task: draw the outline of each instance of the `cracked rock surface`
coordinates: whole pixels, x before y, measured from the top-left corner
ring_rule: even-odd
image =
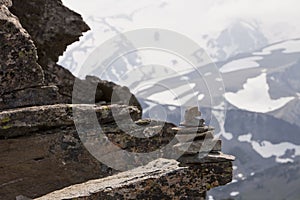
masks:
[[[76,78],[66,69],[55,63],[68,45],[78,40],[84,32],[90,30],[79,14],[65,7],[60,0],[0,0],[0,159],[0,199],[23,199],[40,197],[44,199],[147,199],[155,198],[176,199],[205,199],[206,190],[230,182],[232,177],[232,157],[221,153],[221,141],[214,148],[214,154],[209,153],[204,160],[194,156],[198,147],[208,145],[199,142],[188,148],[187,144],[180,144],[169,147],[167,153],[158,154],[162,157],[169,156],[178,151],[189,155],[181,157],[183,162],[167,159],[149,160],[146,155],[140,160],[134,157],[130,160],[132,165],[128,166],[128,158],[122,152],[145,153],[158,150],[173,141],[175,145],[181,140],[191,140],[190,134],[194,129],[182,129],[170,123],[141,118],[142,108],[138,101],[128,88],[91,76],[81,79]],[[121,173],[96,159],[97,156],[105,156],[109,159],[117,160],[127,171]],[[204,136],[213,140],[212,127],[200,127],[195,135],[200,139]],[[113,91],[117,103],[111,104]],[[118,148],[109,148],[107,141]],[[95,124],[101,127],[101,135]],[[90,150],[96,150],[97,154],[91,154]],[[145,165],[135,168],[136,163]]]

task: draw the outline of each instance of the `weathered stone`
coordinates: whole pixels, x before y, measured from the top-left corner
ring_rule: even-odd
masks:
[[[32,199],[22,195],[18,195],[17,197],[16,195],[16,200],[32,200]]]
[[[37,86],[39,87],[26,88],[21,90],[17,90],[9,93],[3,94],[0,100],[0,111],[3,110],[13,108],[23,107],[28,106],[32,106],[47,105],[59,103],[63,102],[64,96],[60,95],[58,92],[58,88],[55,86]]]
[[[176,134],[176,137],[178,141],[182,143],[187,142],[195,141],[196,140],[213,139],[214,137],[214,135],[212,131],[208,131],[206,132],[200,133],[196,133],[190,134],[192,133],[184,134]]]
[[[38,58],[37,62],[42,66],[44,75],[44,81],[45,85],[55,85],[59,88],[59,92],[64,98],[61,99],[60,103],[72,103],[72,94],[75,77],[66,69],[56,64],[59,56],[61,55],[68,45],[78,40],[82,33],[88,30],[89,28],[83,21],[80,15],[65,7],[60,0],[44,0],[46,1],[36,0],[25,1],[19,0],[13,0],[13,5],[10,10],[18,16],[22,24],[31,36],[38,50]]]
[[[178,132],[178,134],[189,134],[202,133],[208,131],[213,131],[214,129],[213,127],[205,126],[201,127],[174,127],[173,130]]]
[[[94,76],[86,76],[85,80],[76,79],[72,86],[73,91],[70,91],[72,95],[72,102],[81,104],[84,103],[91,103],[98,102],[102,101],[111,102],[115,104],[119,104],[130,105],[135,106],[142,110],[142,108],[135,96],[131,93],[127,87],[117,85],[111,82],[102,80]]]
[[[201,141],[201,140],[190,142],[184,143],[180,143],[173,146],[174,150],[184,154],[197,154],[200,152],[206,152],[217,151],[221,151],[221,140],[215,140],[207,139]]]
[[[64,189],[50,193],[37,199],[37,200],[60,199],[84,199],[88,200],[105,199],[201,199],[205,200],[205,192],[211,188],[214,187],[225,184],[231,181],[232,175],[230,168],[232,167],[230,162],[225,162],[216,164],[203,164],[198,166],[180,167],[178,162],[174,160],[158,159],[145,166],[133,169],[133,170],[124,172],[102,179],[93,180],[80,184],[64,188]],[[199,176],[199,174],[203,174],[204,176]]]
[[[54,85],[58,87],[60,96],[60,103],[72,103],[72,99],[76,103],[95,103],[103,101],[111,102],[112,91],[116,91],[116,99],[121,104],[134,105],[142,109],[136,98],[132,95],[127,87],[122,87],[107,81],[103,81],[98,78],[90,76],[87,76],[85,80],[81,80],[76,78],[66,69],[56,64],[59,56],[61,55],[68,45],[78,40],[82,33],[90,29],[83,21],[80,15],[63,6],[61,0],[47,0],[43,1],[39,0],[32,0],[28,1],[18,0],[13,0],[12,12],[17,15],[25,29],[29,32],[38,50],[38,63],[43,67],[44,83],[46,85]],[[131,100],[128,103],[126,100],[127,98]],[[24,12],[24,10],[30,10],[30,12]],[[55,101],[50,103],[53,104],[57,102]],[[21,86],[23,83],[21,80],[20,82]],[[74,89],[74,84],[76,81],[75,87]]]
[[[200,119],[201,113],[198,109],[198,107],[190,107],[186,109],[184,117],[185,118],[184,121],[180,123],[180,126],[195,127],[200,127],[204,126],[205,122],[203,119]]]
[[[0,187],[0,199],[13,199],[20,194],[32,198],[37,197],[58,189],[74,184],[83,182],[92,179],[108,176],[116,172],[116,171],[97,161],[85,148],[78,137],[75,127],[58,127],[60,128],[47,129],[35,132],[35,135],[28,137],[22,137],[5,140],[0,140]]]
[[[219,153],[202,153],[195,155],[184,155],[179,158],[178,161],[182,163],[196,164],[203,163],[216,163],[221,162],[234,161],[235,159],[235,157],[231,155],[224,154],[221,152],[217,152]]]
[[[85,24],[80,15],[72,11],[66,7],[62,4],[61,0],[32,0],[28,1],[20,0],[13,0],[13,5],[11,8],[12,13],[18,16],[22,25],[29,33],[32,37],[37,47],[38,51],[39,62],[44,69],[51,71],[51,69],[46,69],[46,68],[50,61],[54,63],[58,62],[58,57],[62,54],[68,45],[78,40],[81,35],[82,37],[82,32],[89,30],[89,27]]]
[[[148,126],[135,126],[129,125],[125,130],[113,124],[109,124],[109,127],[103,126],[102,130],[104,131],[109,140],[122,149],[130,152],[145,153],[154,151],[159,149],[170,143],[174,139],[174,144],[178,142],[173,131],[171,130],[175,125],[168,123],[162,123],[158,126],[153,124]],[[118,131],[111,131],[113,130],[120,130]]]
[[[134,122],[138,125],[143,125],[141,126],[145,125],[148,125],[153,121],[150,119],[141,119]]]
[[[9,8],[10,7],[12,6],[12,1],[10,0],[0,0],[0,5],[4,5]]]
[[[9,138],[19,136],[23,136],[35,131],[43,129],[50,129],[56,127],[69,126],[74,125],[73,109],[77,110],[76,111],[76,118],[79,123],[85,124],[88,126],[92,125],[90,119],[94,116],[88,116],[94,113],[98,116],[99,123],[106,123],[114,121],[114,117],[112,113],[112,109],[118,110],[117,113],[123,116],[129,113],[137,119],[139,119],[140,115],[140,111],[134,107],[114,105],[105,106],[87,105],[58,104],[56,105],[38,106],[22,108],[0,112],[0,136],[5,138]]]
[[[95,184],[83,183],[79,190],[71,191],[76,199],[205,199],[206,191],[212,187],[225,184],[232,180],[232,166],[227,157],[220,154],[209,154],[208,163],[200,163],[199,158],[182,156],[187,162],[179,163],[173,160],[166,160],[160,159],[149,164],[115,176],[107,177],[116,172],[105,164],[98,161],[87,151],[93,146],[99,155],[103,155],[110,159],[114,159],[129,170],[133,166],[127,166],[129,161],[133,164],[137,163],[146,165],[149,161],[147,154],[140,160],[118,153],[120,149],[124,152],[145,153],[164,149],[168,144],[167,153],[161,153],[160,157],[169,156],[175,153],[172,145],[178,144],[178,138],[192,136],[196,131],[196,140],[201,140],[208,137],[213,138],[212,128],[208,127],[187,128],[174,128],[173,124],[148,120],[141,120],[142,109],[139,103],[126,87],[119,86],[111,82],[101,80],[96,77],[88,76],[83,80],[77,79],[67,70],[56,64],[58,57],[66,49],[67,45],[79,39],[83,32],[89,29],[80,16],[62,5],[61,0],[13,0],[13,4],[10,10],[19,17],[17,18],[6,8],[12,4],[9,0],[0,0],[0,23],[1,27],[0,36],[0,110],[9,109],[0,113],[0,199],[35,198],[58,189],[97,178],[108,177],[100,180],[95,180]],[[196,108],[191,114],[192,118],[187,125],[196,126],[202,126],[204,122],[197,119],[200,124],[194,123]],[[97,105],[104,101],[110,104],[127,104],[136,106],[114,105]],[[65,103],[73,103],[84,104],[88,103],[96,105],[72,105]],[[105,140],[119,148],[112,148],[103,141]]]
[[[0,9],[0,24],[1,28],[0,35],[0,84],[1,82],[0,92],[1,98],[2,95],[10,92],[27,88],[39,86],[43,85],[44,77],[42,69],[37,63],[37,54],[36,49],[27,31],[23,29],[17,18],[11,14],[7,7],[1,4]]]

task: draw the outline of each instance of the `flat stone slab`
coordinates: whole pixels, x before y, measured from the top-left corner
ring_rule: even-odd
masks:
[[[221,140],[215,139],[216,140],[207,139],[207,140],[200,141],[202,140],[190,142],[185,143],[181,143],[174,145],[174,150],[180,152],[184,154],[182,155],[187,155],[196,154],[200,152],[208,152],[206,153],[213,151],[221,151],[221,147],[222,143]]]
[[[31,88],[27,88],[20,90],[13,91],[2,95],[0,99],[0,111],[16,108],[25,107],[48,105],[63,103],[69,103],[65,97],[58,92],[59,88],[53,85],[51,86],[39,86]]]
[[[177,140],[181,143],[190,142],[196,140],[213,139],[214,137],[214,135],[212,131],[206,131],[208,132],[198,133],[197,132],[184,134],[177,133],[176,136]]]
[[[214,129],[213,127],[205,126],[201,127],[175,127],[171,130],[177,131],[177,134],[186,134],[201,133],[209,131],[213,131]]]
[[[182,156],[178,159],[177,160],[182,163],[191,164],[211,163],[216,163],[221,162],[232,161],[236,160],[234,156],[225,154],[221,152],[216,152],[218,153],[211,153],[205,154],[207,153],[202,153],[195,155],[184,155]]]
[[[102,106],[83,104],[57,104],[55,105],[37,106],[21,108],[17,109],[9,110],[0,112],[0,137],[9,138],[18,136],[22,136],[32,132],[47,128],[47,129],[52,128],[64,126],[73,126],[75,118],[78,123],[79,123],[89,127],[93,126],[93,123],[99,123],[91,121],[94,117],[101,123],[108,123],[113,122],[115,118],[121,119],[129,114],[133,120],[137,120],[139,116],[140,110],[134,106],[116,105],[110,105]],[[72,114],[76,113],[76,115]]]
[[[178,170],[183,169],[183,167],[179,167],[179,163],[174,160],[163,159],[159,159],[149,163],[148,165],[137,168],[130,171],[126,171],[112,176],[101,179],[92,180],[87,182],[75,185],[53,192],[41,197],[37,198],[37,200],[62,199],[70,199],[89,196],[94,193],[102,191],[107,191],[115,189],[124,187],[127,185],[134,185],[134,183],[138,183],[151,178],[156,179],[170,172]]]
[[[199,119],[194,119],[194,120],[187,122],[185,121],[180,123],[180,126],[191,127],[204,127],[205,125],[205,121],[203,119],[197,120]]]
[[[232,166],[231,162],[211,163],[205,163],[195,167],[191,166],[182,167],[177,161],[165,159],[157,159],[143,166],[111,176],[105,178],[92,180],[87,182],[74,185],[50,193],[41,197],[37,198],[37,200],[61,199],[84,199],[88,200],[111,199],[193,199],[205,199],[206,193],[207,190],[217,186],[226,184],[232,180]]]

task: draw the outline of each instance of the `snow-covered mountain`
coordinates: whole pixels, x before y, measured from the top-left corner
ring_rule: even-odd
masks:
[[[260,26],[256,21],[250,20],[249,22],[244,20],[239,19],[234,21],[221,30],[219,34],[206,34],[197,36],[195,39],[198,43],[206,52],[210,57],[212,61],[223,61],[238,54],[250,52],[268,45],[268,40],[262,31]],[[99,46],[106,42],[103,38],[108,39],[116,34],[121,34],[123,29],[124,28],[116,26],[113,22],[120,18],[123,20],[130,22],[132,17],[139,10],[137,10],[128,15],[101,17],[95,17],[91,16],[87,19],[88,23],[95,27],[92,31],[86,33],[79,42],[73,44],[69,47],[64,55],[60,58],[59,63],[68,69],[77,76],[82,76],[87,75],[80,71],[80,68],[84,65],[84,61],[89,58],[89,55]],[[141,63],[137,62],[138,52],[132,52],[130,56],[116,65],[114,70],[121,73],[124,69],[128,71],[133,67]],[[131,45],[128,43],[126,44],[126,38],[124,38],[123,44],[118,47],[120,52],[128,47],[122,45]],[[107,79],[114,80],[113,75],[108,77],[101,77]],[[174,59],[175,63],[176,59]]]
[[[265,28],[255,20],[249,20],[235,19],[219,30],[217,34],[205,34],[197,32],[193,38],[203,46],[214,61],[219,61],[203,66],[197,66],[200,74],[177,57],[166,55],[161,52],[133,52],[113,62],[105,72],[94,70],[92,74],[119,84],[128,86],[140,101],[144,110],[144,116],[169,121],[179,125],[184,111],[182,107],[198,105],[207,123],[216,127],[216,132],[223,140],[223,151],[235,155],[237,159],[234,163],[234,179],[233,183],[214,190],[209,193],[215,200],[230,197],[236,199],[251,199],[254,189],[260,192],[256,194],[263,199],[271,196],[269,192],[278,180],[271,176],[283,176],[280,194],[285,193],[279,198],[284,199],[289,192],[291,198],[300,194],[294,190],[290,192],[290,188],[297,188],[300,183],[294,180],[300,179],[299,169],[295,167],[300,156],[300,39],[286,40],[272,44],[268,44],[274,37],[266,34]],[[75,74],[82,77],[87,75],[80,70],[88,56],[107,39],[114,35],[122,32],[141,16],[142,10],[153,15],[148,9],[150,7],[140,5],[128,13],[122,14],[97,17],[91,16],[86,19],[93,29],[82,37],[80,41],[69,47],[66,53],[60,60],[60,64]],[[125,39],[116,45],[117,51],[107,59],[107,62],[121,56],[122,49],[135,47]],[[223,94],[224,103],[212,106],[211,98],[221,89],[218,95]],[[165,4],[159,1],[153,3],[151,9],[161,6],[158,13],[168,7],[170,2]],[[220,70],[221,78],[208,69],[216,67]],[[224,81],[225,91],[220,87]],[[284,168],[290,168],[290,172]],[[161,22],[165,28],[165,23]],[[259,186],[255,187],[259,181]]]
[[[157,65],[148,65],[147,61],[161,61],[158,55],[152,53],[150,58],[139,52],[135,52],[113,63],[104,75],[93,70],[93,74],[129,87],[141,102],[144,110],[144,116],[169,121],[179,125],[183,112],[179,105],[190,106],[198,104],[208,124],[212,123],[216,127],[216,131],[223,139],[223,151],[236,156],[234,176],[234,183],[222,188],[222,194],[226,191],[227,195],[236,198],[247,195],[249,191],[245,189],[238,190],[235,186],[244,183],[250,187],[257,182],[246,181],[254,179],[255,174],[263,173],[274,167],[280,169],[286,162],[291,164],[299,159],[300,153],[300,72],[299,68],[300,62],[300,39],[289,40],[271,44],[257,50],[250,52],[253,48],[259,47],[266,42],[264,36],[243,22],[233,25],[221,33],[216,40],[210,40],[209,44],[220,52],[224,51],[225,58],[238,53],[240,51],[249,53],[238,54],[224,61],[199,67],[201,75],[187,67],[179,73],[173,73]],[[75,66],[77,56],[92,49],[95,43],[93,34],[89,33],[79,47],[71,50],[65,61],[64,66],[69,62],[70,66]],[[225,85],[224,104],[219,106],[211,107],[211,96],[223,80]],[[168,56],[161,62],[169,63],[174,68],[185,64]],[[225,43],[231,34],[239,34],[238,28],[243,30],[244,37]],[[210,71],[206,72],[205,70],[215,66],[219,68],[223,79],[217,78]],[[133,76],[125,73],[137,67],[144,68]],[[269,180],[263,180],[260,187],[268,188]],[[213,191],[209,194],[218,198],[220,193]],[[120,52],[125,45],[132,45],[129,43],[119,44]],[[111,57],[119,57],[118,50]],[[233,49],[235,43],[239,43],[241,45]],[[207,88],[207,79],[212,85]],[[243,45],[244,40],[250,42]],[[258,39],[253,42],[252,37]],[[226,118],[223,111],[227,111]],[[148,59],[140,59],[144,57]]]
[[[275,169],[282,170],[278,175],[284,173],[288,176],[300,178],[299,170],[293,176],[282,168],[286,167],[293,168],[300,158],[300,114],[299,110],[300,100],[300,69],[300,39],[295,39],[272,44],[251,53],[242,54],[232,57],[226,61],[215,63],[221,71],[226,90],[224,95],[227,108],[226,118],[220,114],[225,107],[214,108],[208,108],[209,104],[206,97],[210,95],[204,89],[205,85],[194,71],[179,75],[171,76],[155,82],[159,85],[169,85],[168,90],[176,91],[179,99],[184,98],[185,102],[193,102],[194,96],[188,97],[190,90],[184,90],[179,87],[183,84],[182,80],[187,81],[192,88],[203,88],[200,92],[203,96],[199,101],[200,109],[209,124],[211,120],[219,122],[215,126],[223,141],[223,150],[238,157],[234,163],[234,183],[212,191],[209,194],[219,200],[225,194],[235,199],[244,198],[252,199],[248,196],[259,179],[259,174],[266,174],[261,181],[260,186],[261,190],[259,195],[264,195],[268,196],[267,190],[271,190],[274,185],[274,179],[270,179],[269,172]],[[166,103],[166,89],[152,86],[137,92],[137,96],[139,97],[145,111],[144,116],[147,117],[151,116],[151,110],[161,110],[163,106],[165,112],[164,116],[169,121],[178,124],[182,117],[182,109],[172,102],[177,99],[167,98],[170,103]],[[297,187],[298,182],[283,179],[289,183],[281,186],[281,192]],[[292,196],[298,195],[297,191],[291,191]],[[211,74],[205,74],[203,79],[208,78]],[[240,182],[244,186],[239,189]],[[159,98],[156,103],[154,97]]]
[[[87,3],[79,0],[62,0],[70,7],[82,14],[92,30],[84,35],[79,42],[72,44],[60,59],[60,64],[79,77],[84,77],[88,73],[80,70],[92,52],[116,34],[145,27],[153,27],[173,30],[189,37],[202,47],[215,63],[197,67],[197,71],[178,57],[167,55],[161,52],[143,52],[135,51],[125,56],[120,53],[125,48],[135,48],[125,39],[116,45],[117,49],[105,62],[119,58],[106,69],[105,73],[95,70],[92,74],[128,87],[139,99],[144,110],[144,116],[169,121],[178,125],[183,116],[184,107],[198,105],[207,123],[216,127],[216,132],[223,140],[223,151],[236,156],[234,164],[234,180],[231,184],[217,188],[209,193],[211,199],[275,199],[295,199],[299,198],[300,127],[300,39],[290,39],[298,38],[300,33],[299,18],[299,0],[275,1],[238,1],[234,0],[218,1],[192,0],[188,2],[171,0],[137,1],[133,3],[129,0],[91,0]],[[216,67],[221,71],[221,78],[214,70],[209,70]],[[106,53],[105,49],[97,53],[99,57]]]
[[[258,23],[254,21],[250,22],[250,23],[243,20],[237,20],[231,24],[225,29],[220,33],[216,39],[208,39],[206,47],[209,54],[214,60],[222,61],[241,53],[244,53],[253,51],[267,45],[268,41],[266,37],[263,33]],[[205,38],[210,36],[204,36]]]
[[[299,168],[300,152],[300,100],[299,96],[300,76],[299,64],[300,52],[300,39],[285,41],[268,46],[252,53],[245,54],[234,57],[225,62],[217,63],[221,70],[226,89],[225,97],[227,104],[227,111],[224,123],[220,122],[216,127],[216,133],[221,132],[223,144],[223,151],[236,156],[236,160],[234,163],[234,181],[230,184],[213,190],[209,192],[210,199],[274,199],[274,195],[281,199],[297,199],[299,195],[299,189],[300,172]],[[181,112],[179,107],[177,108],[171,105],[165,105],[164,107],[167,112],[167,119],[175,123],[179,122],[181,118]],[[205,117],[209,116],[214,114],[214,109],[202,107],[200,102],[200,109]],[[189,83],[197,83],[192,73],[183,75],[189,78]],[[160,104],[156,104],[152,101],[146,100],[143,102],[146,106],[154,107]],[[169,81],[176,80],[180,77],[167,80]],[[150,88],[147,94],[152,94]],[[254,190],[256,196],[253,196]]]

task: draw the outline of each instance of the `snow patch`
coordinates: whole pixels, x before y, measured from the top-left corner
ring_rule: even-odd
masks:
[[[230,140],[234,137],[233,136],[231,133],[225,131],[224,124],[225,126],[225,112],[224,114],[225,105],[223,101],[222,103],[218,105],[213,107],[212,113],[215,117],[218,122],[220,127],[220,131],[219,134],[221,134],[225,139]],[[220,135],[215,135],[218,136]]]
[[[176,110],[176,107],[174,106],[168,106],[168,109],[172,111]]]
[[[264,158],[269,158],[273,156],[277,157],[276,158],[276,162],[281,163],[292,162],[294,161],[290,158],[281,158],[285,153],[287,149],[295,149],[295,155],[300,155],[300,144],[299,146],[288,142],[284,142],[276,144],[272,144],[271,142],[267,141],[263,141],[259,143],[259,142],[252,140],[252,135],[250,132],[249,134],[241,135],[238,138],[239,141],[244,142],[250,143],[252,146],[252,148]]]
[[[231,191],[230,196],[235,196],[239,195],[239,192],[237,191],[233,191],[235,192],[232,192]]]
[[[263,57],[259,56],[252,56],[254,57],[249,57],[236,60],[232,61],[228,63],[227,63],[220,68],[220,72],[225,73],[231,72],[239,70],[251,68],[255,68],[260,66],[258,62],[256,62],[263,59]]]
[[[281,52],[286,53],[299,53],[300,51],[300,40],[290,40],[277,44],[264,48],[261,52],[256,52],[252,54],[255,55],[270,55],[272,51],[280,50],[284,50]]]
[[[300,155],[300,146],[298,146],[294,144],[286,142],[281,143],[277,144],[272,144],[271,142],[267,141],[262,141],[261,144],[257,142],[253,141],[251,142],[252,146],[255,151],[259,153],[262,157],[267,158],[274,156],[276,157],[276,161],[280,163],[293,162],[293,160],[289,158],[279,158],[284,155],[286,150],[289,149],[295,149],[295,153],[296,155]]]
[[[286,53],[299,53],[300,51],[300,40],[289,40],[284,42],[270,46],[263,49],[262,50],[262,51],[252,53],[252,55],[257,56],[264,56],[272,54],[272,51],[280,50],[284,50],[281,52]]]
[[[267,77],[266,73],[262,73],[262,74],[254,78],[249,78],[245,84],[244,83],[243,88],[236,93],[229,92],[225,93],[225,97],[228,102],[241,109],[242,109],[254,112],[266,113],[280,108],[286,105],[290,101],[296,97],[284,97],[277,99],[271,99],[269,92],[269,86],[267,82]]]
[[[222,82],[224,80],[221,78],[216,78],[215,80],[219,82]]]
[[[238,137],[238,140],[241,142],[249,142],[250,144],[252,136],[252,135],[250,132],[249,134],[241,135]]]
[[[198,97],[198,101],[200,101],[206,96],[203,94],[199,94]]]
[[[239,178],[243,178],[244,177],[242,173],[240,173],[237,175]]]
[[[180,77],[180,80],[187,80],[185,81],[189,80],[189,77],[185,76]]]
[[[213,196],[209,195],[208,198],[208,200],[214,200]]]
[[[205,76],[209,76],[213,74],[211,72],[207,72],[203,75]]]

